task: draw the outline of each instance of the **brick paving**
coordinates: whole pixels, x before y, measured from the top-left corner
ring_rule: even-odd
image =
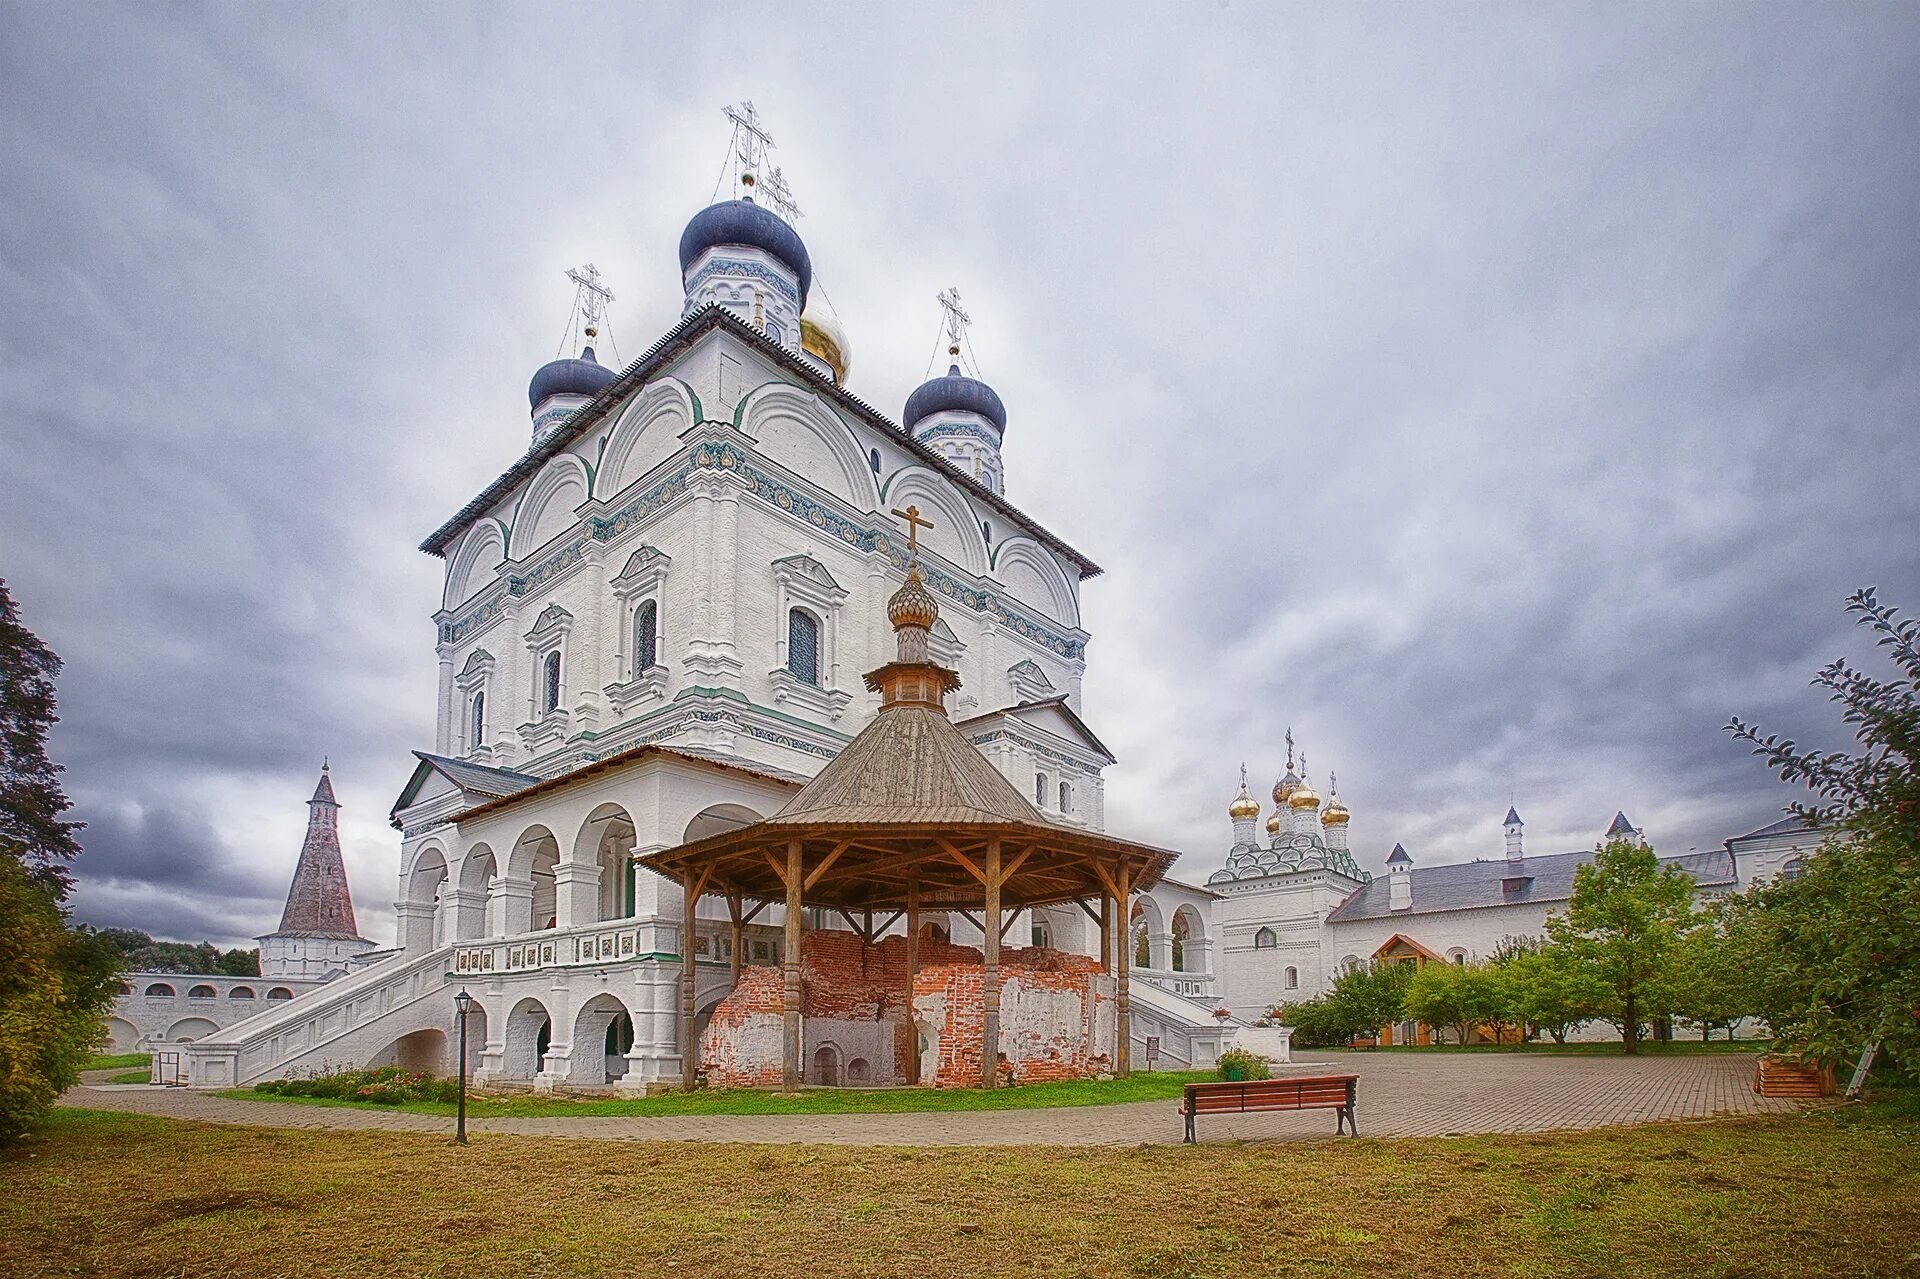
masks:
[[[1295,1071],[1360,1074],[1358,1116],[1363,1136],[1428,1136],[1551,1131],[1743,1114],[1790,1113],[1795,1103],[1758,1097],[1750,1088],[1756,1058],[1745,1053],[1631,1058],[1474,1053],[1301,1054]],[[1175,1100],[1115,1105],[1008,1111],[726,1116],[498,1118],[470,1120],[472,1132],[616,1140],[812,1143],[925,1146],[1010,1144],[1123,1145],[1178,1143],[1183,1131]],[[63,1097],[63,1104],[238,1125],[451,1133],[451,1117],[231,1099],[180,1090],[83,1084]],[[1200,1117],[1202,1142],[1331,1139],[1335,1124],[1331,1111]]]

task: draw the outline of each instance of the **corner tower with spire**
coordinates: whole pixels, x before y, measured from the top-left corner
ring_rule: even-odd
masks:
[[[329,766],[324,762],[310,805],[308,826],[278,930],[259,937],[261,977],[324,978],[344,971],[353,957],[375,948],[373,943],[358,934],[338,833],[339,805],[332,786]]]

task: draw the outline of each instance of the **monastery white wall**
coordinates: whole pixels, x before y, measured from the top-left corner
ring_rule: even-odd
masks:
[[[234,977],[154,972],[130,972],[123,976],[124,992],[115,999],[108,1017],[107,1044],[111,1052],[147,1051],[163,1043],[190,1042],[254,1016],[264,1007],[285,1001],[324,984],[316,979]]]

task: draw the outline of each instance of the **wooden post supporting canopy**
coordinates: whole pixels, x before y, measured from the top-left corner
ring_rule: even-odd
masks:
[[[786,900],[783,1010],[782,1070],[783,1088],[789,1092],[796,1091],[802,1080],[800,1057],[802,1045],[801,982],[801,937],[803,898],[802,843],[798,839],[788,842],[785,874]]]
[[[918,875],[909,876],[907,884],[905,966],[906,971],[905,992],[907,1064],[904,1077],[909,1085],[920,1084],[920,1055],[918,1045],[918,1026],[914,1016],[913,1000],[919,960],[919,932],[920,920]]]
[[[730,923],[731,959],[731,986],[737,989],[741,977],[743,962],[743,926],[741,894],[736,890],[728,892],[728,902]]]
[[[681,1005],[682,1087],[690,1091],[698,1086],[698,1044],[696,1034],[696,913],[697,903],[708,876],[689,867],[682,878],[683,898]]]
[[[997,837],[988,840],[985,869],[985,893],[983,957],[982,1087],[990,1089],[997,1085],[1000,1019],[999,962],[1002,927],[1001,910],[1001,842]]]
[[[1101,972],[1111,974],[1114,968],[1112,927],[1113,909],[1111,895],[1102,894],[1099,922],[1101,947]]]
[[[1114,911],[1116,919],[1121,921],[1115,964],[1117,983],[1117,1032],[1115,1072],[1117,1078],[1130,1078],[1131,1008],[1129,978],[1131,959],[1131,928],[1128,907],[1131,868],[1123,864],[1118,868],[1117,889]]]

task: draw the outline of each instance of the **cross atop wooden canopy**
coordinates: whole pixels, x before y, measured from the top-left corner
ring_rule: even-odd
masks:
[[[910,556],[917,557],[917,541],[919,529],[923,527],[930,528],[934,526],[932,521],[921,517],[918,504],[910,504],[903,509],[894,509],[890,512],[907,522],[909,529],[909,548]]]
[[[982,1087],[994,1087],[999,1053],[999,952],[1003,933],[1022,909],[1073,902],[1101,925],[1103,963],[1117,978],[1116,1074],[1128,1074],[1130,1049],[1129,947],[1123,942],[1131,894],[1154,885],[1176,858],[1174,853],[1048,820],[978,752],[949,720],[943,698],[961,684],[956,673],[929,660],[925,640],[939,612],[915,565],[887,606],[900,646],[898,659],[866,675],[868,685],[883,695],[879,713],[849,745],[775,815],[761,822],[646,856],[640,863],[682,884],[685,891],[682,999],[683,1072],[688,1088],[697,1081],[693,949],[695,906],[703,892],[724,894],[729,902],[738,956],[743,902],[783,903],[786,914],[783,1078],[789,1090],[800,1083],[802,910],[809,905],[837,911],[871,944],[885,927],[905,918],[909,998],[917,963],[920,914],[927,910],[961,913],[982,928],[984,944]],[[909,1056],[908,1077],[917,1083],[918,1056]],[[899,513],[916,529],[917,508]]]

